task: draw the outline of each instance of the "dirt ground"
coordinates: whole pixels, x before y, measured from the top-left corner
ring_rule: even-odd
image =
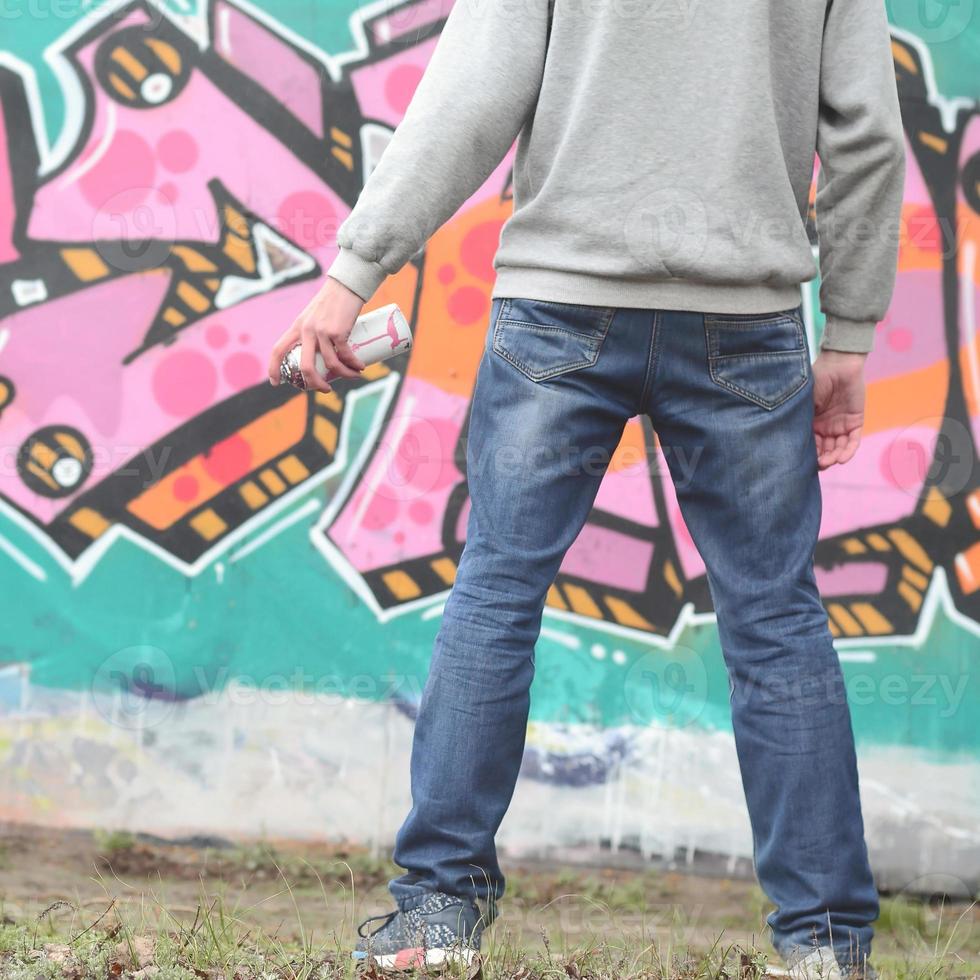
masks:
[[[232,920],[239,935],[271,937],[274,943],[349,949],[359,921],[391,909],[385,885],[397,868],[354,847],[269,840],[236,843],[204,839],[175,843],[138,835],[53,829],[0,823],[0,918],[5,925],[31,929],[45,939],[70,938],[118,922],[137,935],[196,929],[203,915]],[[504,863],[509,885],[492,941],[536,955],[565,956],[594,944],[709,950],[721,943],[769,951],[764,919],[770,907],[754,882],[671,873]],[[976,907],[964,902],[914,905],[885,901],[876,939],[878,954],[923,965],[941,952],[950,959],[950,971],[929,976],[976,976],[980,919]]]
[[[116,909],[149,917],[193,917],[203,899],[217,895],[248,925],[292,940],[316,930],[341,933],[369,915],[381,914],[391,908],[385,882],[399,870],[387,861],[372,859],[364,850],[333,845],[270,840],[237,844],[205,839],[177,845],[140,835],[104,834],[21,825],[0,825],[0,899],[4,913],[17,921],[29,919],[56,903],[67,903],[47,914],[52,918],[96,914],[114,900]],[[662,873],[506,864],[507,893],[500,921],[519,943],[541,943],[542,929],[575,942],[591,934],[634,932],[675,937],[692,944],[711,943],[723,929],[738,941],[760,940],[767,904],[754,882]]]

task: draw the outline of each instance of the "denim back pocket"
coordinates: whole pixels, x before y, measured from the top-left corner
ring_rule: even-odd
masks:
[[[595,365],[616,308],[518,298],[504,298],[493,327],[492,350],[509,362],[531,380],[539,382]]]
[[[767,410],[773,410],[805,386],[810,373],[809,353],[802,318],[797,309],[770,314],[705,314],[706,342],[710,377],[718,385]]]

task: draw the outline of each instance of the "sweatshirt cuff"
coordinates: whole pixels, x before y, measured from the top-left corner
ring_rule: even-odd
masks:
[[[364,258],[352,250],[341,247],[335,259],[326,271],[326,275],[338,281],[363,299],[366,304],[389,274],[379,263]]]
[[[825,349],[849,352],[867,353],[871,351],[874,344],[877,320],[855,320],[837,316],[833,314],[826,314],[824,330],[820,346],[821,350]]]

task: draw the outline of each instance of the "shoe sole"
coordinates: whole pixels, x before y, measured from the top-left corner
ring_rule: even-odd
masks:
[[[407,948],[392,954],[370,954],[380,970],[404,970],[414,968],[438,967],[450,964],[470,965],[478,954],[477,950],[471,948],[457,949],[435,948]],[[364,951],[353,951],[352,958],[359,961],[367,960],[368,953]]]

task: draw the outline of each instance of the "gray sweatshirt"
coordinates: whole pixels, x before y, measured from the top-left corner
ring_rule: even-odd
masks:
[[[890,302],[895,280],[905,167],[904,140],[884,0],[550,0],[455,0],[415,94],[350,214],[337,229],[339,253],[326,273],[368,301],[386,276],[396,273],[485,181],[517,139],[513,177],[513,210],[500,232],[492,295],[611,306],[750,313],[784,310],[800,303],[800,284],[818,274],[805,224],[815,151],[820,158],[815,203],[826,348],[867,352]]]

